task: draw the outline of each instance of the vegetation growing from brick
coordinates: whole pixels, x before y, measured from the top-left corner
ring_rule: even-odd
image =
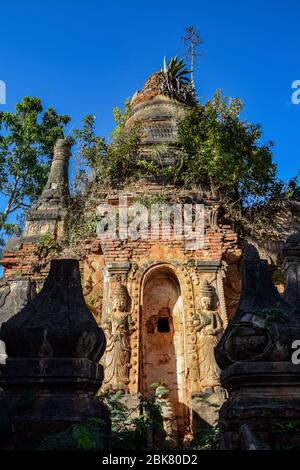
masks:
[[[160,145],[154,147],[151,152],[146,154],[140,151],[141,127],[138,123],[129,130],[125,127],[126,119],[130,114],[130,101],[126,100],[123,113],[118,107],[114,111],[116,126],[110,143],[106,143],[104,139],[95,134],[95,119],[92,115],[84,119],[82,129],[75,132],[79,147],[79,157],[93,169],[94,181],[88,184],[90,194],[100,186],[111,190],[127,188],[141,177],[157,178],[161,185],[173,185],[175,190],[186,189],[193,189],[210,194],[213,199],[217,199],[223,208],[225,219],[234,223],[239,233],[256,236],[267,229],[267,236],[275,236],[270,219],[289,204],[292,206],[300,201],[300,187],[297,175],[286,184],[277,178],[277,167],[272,158],[272,142],[262,143],[262,131],[260,125],[255,125],[241,119],[243,105],[241,99],[230,99],[221,96],[221,92],[217,91],[213,98],[205,104],[198,103],[190,107],[186,116],[179,125],[177,144],[171,147]]]

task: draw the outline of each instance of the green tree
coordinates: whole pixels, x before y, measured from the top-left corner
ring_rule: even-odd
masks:
[[[81,160],[94,170],[98,169],[101,163],[102,158],[106,155],[107,151],[107,145],[104,138],[96,135],[95,124],[97,118],[93,115],[87,115],[82,121],[82,128],[74,130],[74,136],[78,143],[78,153]]]
[[[224,196],[234,203],[238,203],[242,206],[252,204],[258,200],[270,197],[276,183],[276,176],[277,166],[272,162],[271,142],[260,145],[262,134],[261,127],[240,119],[242,108],[242,100],[222,98],[219,90],[214,97],[204,105],[199,104],[192,108],[180,124],[178,144],[184,151],[186,155],[181,172],[181,180],[188,184],[195,184],[210,190],[216,196]]]
[[[124,132],[124,128],[126,121],[130,114],[131,110],[130,98],[127,98],[124,103],[124,109],[123,113],[119,106],[116,106],[113,110],[113,114],[114,120],[116,124],[116,128],[112,131],[112,139],[116,139],[118,136]]]
[[[140,123],[136,122],[130,129],[126,130],[125,125],[126,118],[131,109],[128,98],[125,102],[124,113],[117,107],[113,110],[116,127],[113,131],[111,136],[111,140],[108,144],[103,137],[97,136],[95,126],[95,116],[90,115],[84,118],[81,129],[76,129],[74,135],[77,140],[79,157],[82,161],[87,163],[92,168],[96,180],[105,185],[109,185],[116,188],[121,188],[127,182],[136,176],[139,170],[137,158],[141,135],[140,128]]]
[[[283,183],[279,182],[279,186],[280,192],[278,196],[280,198],[282,198],[291,201],[300,202],[300,172],[297,173],[297,174],[286,183]]]
[[[103,159],[100,169],[100,176],[103,182],[110,185],[115,188],[121,188],[137,176],[139,172],[138,159],[138,154],[140,143],[140,129],[139,124],[134,124],[130,131],[120,133],[110,144],[107,149],[107,153]]]
[[[54,108],[49,108],[44,113],[41,100],[36,97],[25,97],[21,102],[17,104],[15,112],[0,112],[0,191],[4,208],[0,216],[0,246],[3,245],[5,236],[12,236],[20,231],[18,222],[11,222],[11,218],[15,213],[19,217],[37,198],[46,182],[53,152],[54,144],[58,137],[63,137],[64,128],[71,119],[66,115],[59,115]]]

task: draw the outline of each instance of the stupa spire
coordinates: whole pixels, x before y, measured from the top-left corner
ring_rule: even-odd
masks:
[[[66,214],[65,204],[66,198],[69,194],[68,173],[69,160],[71,153],[69,140],[63,138],[56,141],[54,148],[53,158],[48,179],[40,197],[37,202],[28,213],[24,235],[26,236],[37,235],[48,233],[58,236],[63,231],[62,222]]]

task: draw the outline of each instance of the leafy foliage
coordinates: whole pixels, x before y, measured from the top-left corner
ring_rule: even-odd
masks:
[[[53,151],[53,147],[56,140],[63,136],[64,129],[70,120],[68,115],[59,115],[54,108],[50,108],[44,112],[41,100],[35,97],[26,97],[16,105],[15,113],[5,112],[0,112],[0,194],[4,197],[5,205],[4,211],[0,215],[0,236],[3,245],[5,236],[11,236],[20,232],[19,223],[8,221],[11,215],[21,210],[17,222],[21,221],[22,211],[26,210],[41,192],[46,182]]]
[[[104,138],[96,135],[95,126],[95,116],[90,115],[83,119],[82,129],[77,129],[74,134],[78,140],[79,152],[80,157],[93,169],[96,180],[104,185],[119,188],[123,186],[125,181],[130,181],[138,171],[137,158],[141,135],[139,122],[135,124],[130,131],[126,131],[124,127],[126,116],[129,111],[129,100],[125,101],[125,111],[123,115],[119,108],[115,108],[114,113],[117,124],[116,130],[112,133],[112,139],[110,143],[106,143]]]
[[[272,436],[273,438],[271,444],[271,450],[292,450],[298,448],[298,438],[300,430],[300,420],[298,419],[290,420],[292,419],[281,419],[277,421],[271,421]]]
[[[218,426],[214,426],[214,427],[207,429],[202,430],[202,432],[199,432],[197,436],[195,438],[192,444],[192,448],[194,449],[201,450],[215,450],[219,449],[219,428]]]
[[[129,116],[131,111],[130,99],[128,98],[127,98],[124,103],[124,110],[123,114],[119,106],[116,106],[113,110],[114,122],[115,120],[116,125],[115,129],[112,132],[112,138],[115,139],[124,131],[126,120]]]
[[[297,173],[297,174],[286,183],[281,181],[277,181],[275,186],[274,187],[273,195],[273,199],[290,201],[299,202],[300,202],[300,172]]]
[[[138,406],[139,410],[135,409],[129,412],[122,399],[123,395],[121,392],[114,393],[108,391],[100,396],[108,406],[111,412],[112,430],[112,448],[125,449],[155,449],[159,448],[159,442],[156,442],[156,436],[160,433],[162,426],[162,419],[160,405],[156,402],[156,398],[159,398],[170,391],[165,385],[158,383],[151,386],[154,389],[152,394],[147,400],[142,400]]]
[[[190,187],[197,186],[209,191],[216,197],[225,202],[227,207],[234,207],[238,210],[247,207],[254,207],[276,197],[290,198],[294,200],[300,197],[298,178],[294,178],[286,185],[276,179],[277,166],[272,162],[271,141],[261,145],[262,132],[260,126],[241,120],[242,104],[241,100],[223,98],[219,90],[213,98],[204,105],[194,104],[180,124],[177,146],[172,149],[161,146],[155,147],[150,155],[141,155],[140,146],[141,129],[139,123],[128,132],[124,126],[130,111],[130,101],[126,100],[123,114],[119,108],[115,108],[114,112],[117,128],[113,133],[111,143],[106,144],[103,138],[95,136],[94,117],[86,118],[83,128],[88,124],[88,130],[77,133],[81,141],[80,146],[82,154],[94,169],[97,175],[96,180],[107,186],[120,189],[127,183],[133,181],[142,173],[160,177],[162,182],[167,181],[179,186]],[[170,93],[188,83],[187,71],[182,59],[175,57],[165,67],[165,83]]]
[[[48,233],[44,233],[39,239],[32,253],[31,258],[31,269],[33,273],[38,273],[49,264],[50,260],[51,259],[59,256],[63,248],[61,244],[54,238],[52,234]]]
[[[49,436],[43,439],[37,450],[105,450],[107,438],[104,436],[103,430],[105,425],[102,420],[94,418],[95,419],[88,420],[85,424],[75,425],[72,426],[66,430]]]
[[[134,179],[139,172],[138,161],[138,154],[140,142],[140,127],[137,122],[129,132],[123,132],[116,136],[110,145],[108,146],[106,154],[99,169],[99,176],[100,180],[114,188],[122,188],[125,182],[129,182]]]
[[[183,166],[182,179],[185,183],[196,184],[210,189],[215,196],[226,196],[234,203],[239,201],[244,204],[251,204],[258,198],[266,198],[272,194],[272,190],[276,180],[276,165],[272,162],[271,141],[262,146],[258,145],[262,135],[260,126],[239,120],[242,109],[242,102],[238,99],[229,100],[221,97],[219,90],[212,100],[208,101],[206,105],[198,105],[190,111],[180,124],[179,131],[179,144],[185,151],[187,155]]]
[[[167,198],[161,193],[149,195],[150,194],[145,193],[134,198],[134,202],[143,205],[149,209],[150,209],[152,205],[157,204],[163,204],[167,203]]]
[[[91,237],[95,237],[96,235],[97,222],[100,220],[94,208],[90,209],[88,205],[89,200],[86,193],[82,194],[78,194],[73,194],[71,198],[68,199],[67,214],[65,221],[65,230],[63,239],[61,240],[61,244],[72,251],[72,256],[81,257],[82,253],[82,248],[80,243],[85,239]]]
[[[121,392],[113,392],[107,391],[100,394],[99,399],[107,405],[110,411],[112,430],[110,447],[114,449],[157,449],[159,444],[155,445],[155,434],[162,425],[162,420],[160,412],[160,406],[155,402],[156,397],[160,397],[170,391],[162,381],[161,383],[151,385],[154,390],[152,395],[147,399],[141,402],[136,409],[129,411],[124,402],[124,394]],[[70,449],[93,450],[101,450],[105,448],[107,438],[104,434],[105,424],[101,419],[93,418],[82,424],[73,426],[61,432],[47,436],[41,443],[38,448],[40,450],[63,450]]]
[[[142,156],[138,159],[137,164],[143,174],[152,175],[159,178],[162,185],[165,183],[180,184],[184,184],[182,178],[182,165],[186,158],[186,154],[182,151],[178,149],[169,148],[162,144],[163,145],[158,145],[153,148],[150,154]]]
[[[115,116],[117,127],[110,144],[106,144],[103,138],[95,136],[94,117],[87,117],[83,126],[89,125],[88,131],[76,133],[80,137],[82,154],[95,170],[97,175],[97,180],[109,186],[120,188],[140,175],[144,173],[160,177],[175,184],[187,187],[198,186],[230,204],[240,207],[252,206],[280,194],[294,199],[298,196],[299,188],[295,177],[286,187],[276,179],[276,165],[272,162],[271,142],[260,145],[262,134],[261,127],[241,120],[242,102],[238,99],[223,99],[219,90],[213,98],[204,105],[197,104],[191,108],[179,126],[178,147],[172,149],[158,146],[147,156],[139,155],[139,148],[141,132],[139,124],[129,131],[125,131],[125,122],[130,110],[130,102],[126,99],[124,114],[119,108],[115,108]],[[168,83],[182,83],[189,80],[186,76],[187,71],[182,60],[175,58],[171,59],[165,72]]]
[[[170,83],[174,83],[175,81],[188,82],[191,80],[187,77],[187,74],[191,72],[185,68],[185,64],[183,59],[178,59],[178,56],[174,56],[176,57],[171,58],[168,64],[165,74],[167,78]]]
[[[125,395],[121,392],[104,391],[99,395],[99,399],[107,405],[110,411],[111,423],[111,435],[110,448],[115,449],[134,450],[138,449],[151,450],[156,450],[161,449],[162,441],[164,437],[160,400],[156,401],[157,398],[161,399],[171,391],[163,381],[151,385],[153,392],[148,399],[142,400],[136,408],[129,411],[124,400]],[[104,432],[105,428],[105,424],[101,419],[93,418],[82,424],[73,426],[61,432],[47,436],[41,443],[38,448],[40,450],[61,450],[70,449],[93,450],[103,450],[107,444],[107,437]],[[201,427],[194,437],[193,442],[179,444],[179,447],[190,450],[194,449],[207,450],[219,449],[219,428],[216,426],[212,428],[205,428]]]
[[[51,234],[47,233],[43,235],[42,235],[39,240],[36,246],[34,254],[38,256],[41,260],[42,259],[49,257],[49,256],[54,257],[59,255],[61,251],[61,247],[60,245]]]
[[[101,164],[101,160],[106,154],[107,150],[107,146],[103,137],[96,136],[95,131],[95,125],[96,117],[93,115],[89,115],[82,119],[82,125],[81,129],[76,129],[74,132],[74,136],[78,143],[78,153],[81,159],[86,163],[93,169],[96,170]]]

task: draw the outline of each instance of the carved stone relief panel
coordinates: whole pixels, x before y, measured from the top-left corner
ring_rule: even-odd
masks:
[[[130,342],[130,336],[135,327],[131,317],[130,310],[130,301],[127,289],[124,285],[118,282],[113,289],[112,298],[109,315],[103,325],[107,341],[104,363],[104,388],[114,391],[118,391],[129,392],[128,386],[130,381],[129,375],[131,351]]]
[[[103,278],[104,260],[103,256],[99,255],[90,255],[84,260],[83,277],[84,277],[83,284],[83,292],[87,305],[94,315],[98,323],[101,324],[102,318],[103,294]]]

